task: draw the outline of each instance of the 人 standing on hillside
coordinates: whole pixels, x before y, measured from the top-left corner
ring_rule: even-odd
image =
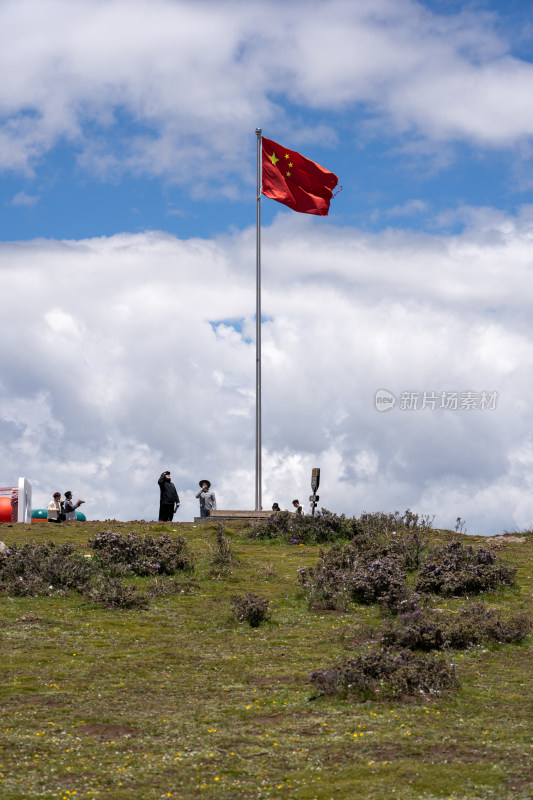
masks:
[[[202,479],[199,483],[200,487],[200,491],[196,494],[196,498],[199,499],[200,505],[200,517],[209,517],[212,510],[216,510],[216,500],[215,493],[210,490],[211,484],[207,479]]]
[[[171,474],[168,470],[163,472],[158,480],[160,491],[159,521],[173,521],[173,516],[180,504],[179,496],[175,487],[171,480]]]

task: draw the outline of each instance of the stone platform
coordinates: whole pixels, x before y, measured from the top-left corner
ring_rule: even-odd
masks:
[[[195,517],[193,522],[230,521],[242,520],[245,521],[255,521],[269,518],[274,512],[267,510],[256,511],[236,510],[218,510],[212,511],[209,517]]]

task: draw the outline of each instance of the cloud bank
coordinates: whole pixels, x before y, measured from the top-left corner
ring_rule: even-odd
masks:
[[[533,64],[515,56],[494,15],[479,13],[436,14],[414,0],[375,0],[371,3],[355,3],[344,0],[246,3],[235,0],[56,0],[5,0],[0,5],[0,73],[10,78],[0,82],[0,169],[31,174],[46,154],[62,143],[74,149],[80,168],[109,179],[125,173],[161,176],[191,186],[201,196],[208,184],[233,197],[242,181],[251,181],[249,134],[258,124],[288,134],[296,146],[312,139],[333,145],[341,128],[353,141],[376,132],[394,137],[396,146],[410,142],[422,148],[460,140],[483,148],[526,147],[533,132],[533,112],[530,104]],[[329,120],[312,116],[319,113],[332,115]]]
[[[295,495],[307,501],[312,466],[322,468],[321,505],[350,515],[373,510],[412,510],[435,515],[437,525],[453,527],[458,516],[466,520],[469,532],[492,533],[527,525],[533,518],[530,372],[533,359],[530,270],[533,211],[525,206],[517,216],[504,216],[490,209],[463,210],[469,221],[463,233],[453,236],[391,231],[372,234],[283,213],[263,233],[263,371],[264,505],[288,506]],[[33,482],[35,502],[44,505],[57,487],[85,498],[88,518],[153,519],[157,512],[157,478],[163,469],[171,469],[183,502],[179,517],[190,520],[197,510],[194,495],[199,478],[209,477],[222,507],[253,507],[254,476],[255,294],[255,229],[215,238],[183,240],[158,232],[74,241],[37,241],[0,245],[0,282],[2,289],[0,408],[0,460],[4,485],[24,474]],[[476,394],[476,408],[422,407],[424,394]],[[375,392],[384,388],[397,397],[396,406],[383,414],[376,409]],[[493,408],[480,408],[481,392],[497,392]]]

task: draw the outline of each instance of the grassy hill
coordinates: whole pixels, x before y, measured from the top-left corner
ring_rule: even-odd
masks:
[[[309,676],[371,649],[383,625],[384,613],[378,604],[351,603],[341,611],[310,608],[296,571],[317,564],[320,545],[245,538],[243,522],[228,526],[223,540],[216,524],[179,524],[166,527],[170,538],[182,534],[195,561],[194,571],[167,577],[124,577],[123,585],[134,586],[148,597],[147,608],[106,607],[105,597],[51,589],[49,596],[18,596],[12,592],[0,594],[1,698],[0,796],[5,800],[102,798],[208,800],[218,798],[324,800],[360,797],[370,800],[505,800],[533,797],[531,686],[533,635],[516,644],[487,643],[432,655],[455,665],[458,689],[436,695],[416,693],[408,697],[360,700],[351,695],[320,695]],[[492,543],[502,561],[517,568],[516,583],[482,595],[483,603],[506,614],[530,613],[533,585],[533,533],[488,539],[432,530],[432,541],[448,542],[453,539],[475,545]],[[159,535],[163,526],[153,523],[89,523],[0,525],[0,540],[8,544],[73,542],[87,557],[96,557],[87,540],[105,531]],[[234,617],[231,598],[251,591],[270,600],[271,619],[254,628]],[[439,613],[449,616],[471,601],[470,597],[433,598]]]

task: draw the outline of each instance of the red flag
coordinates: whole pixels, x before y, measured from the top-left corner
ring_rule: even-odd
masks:
[[[332,192],[338,182],[338,176],[298,153],[287,149],[263,136],[262,141],[262,191],[264,195],[286,205],[295,211],[324,216],[328,214]]]

